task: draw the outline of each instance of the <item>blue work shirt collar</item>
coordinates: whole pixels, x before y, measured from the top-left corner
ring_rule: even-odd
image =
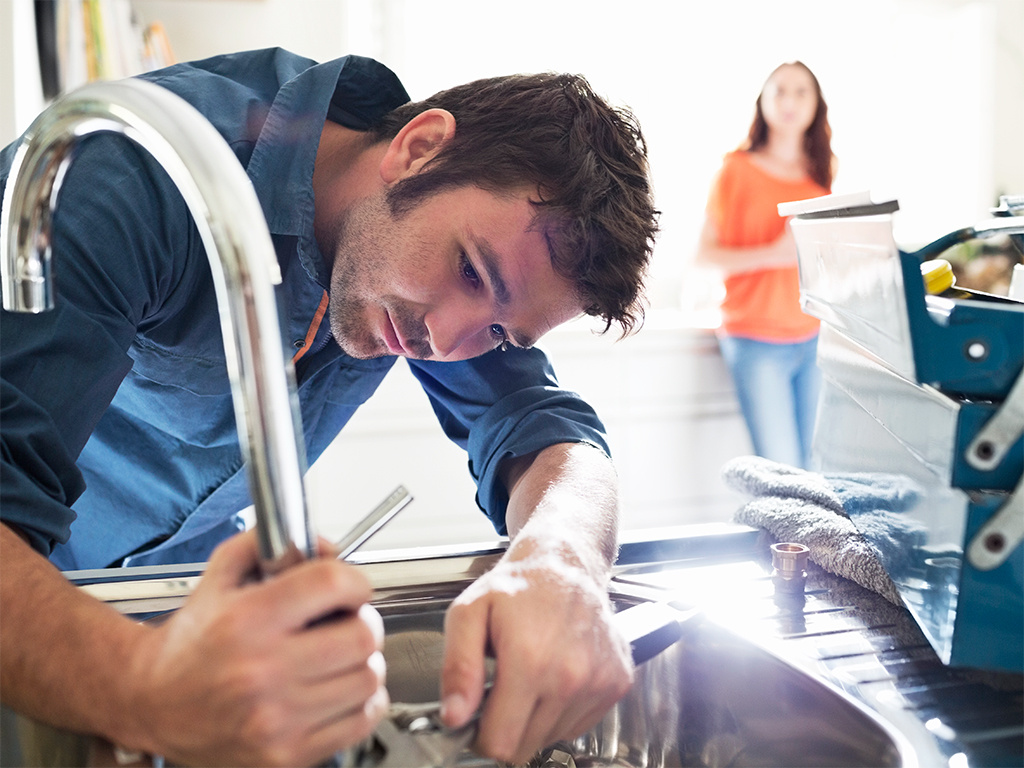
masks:
[[[256,144],[247,169],[261,202],[271,234],[298,237],[298,255],[304,270],[325,289],[329,281],[325,261],[314,237],[314,196],[312,182],[317,150],[324,122],[328,119],[355,130],[365,130],[384,114],[409,100],[408,94],[396,75],[378,61],[358,56],[347,56],[309,67],[284,84],[273,102]]]

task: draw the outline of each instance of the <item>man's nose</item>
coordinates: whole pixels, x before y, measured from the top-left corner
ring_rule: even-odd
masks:
[[[492,321],[489,307],[479,307],[467,302],[447,306],[428,315],[426,319],[430,343],[436,359],[462,358],[479,354],[488,350],[488,330]]]

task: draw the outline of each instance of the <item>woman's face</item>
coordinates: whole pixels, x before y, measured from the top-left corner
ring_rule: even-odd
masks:
[[[813,77],[805,68],[794,65],[783,65],[771,76],[765,85],[760,98],[761,108],[764,119],[770,131],[802,135],[812,125],[818,105],[818,97]]]

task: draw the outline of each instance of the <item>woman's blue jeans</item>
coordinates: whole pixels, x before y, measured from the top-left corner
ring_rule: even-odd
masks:
[[[822,377],[816,363],[817,338],[798,343],[773,343],[719,334],[719,342],[722,353],[732,375],[741,409],[752,440],[754,452],[759,456],[796,467],[809,468],[810,453]]]

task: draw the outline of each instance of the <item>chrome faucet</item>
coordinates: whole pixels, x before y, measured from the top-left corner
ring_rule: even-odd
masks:
[[[0,224],[3,306],[9,311],[40,312],[54,308],[51,225],[62,181],[82,138],[98,132],[116,132],[137,143],[154,157],[178,187],[197,225],[213,274],[239,438],[255,509],[262,571],[267,576],[315,554],[303,482],[305,455],[291,360],[284,353],[273,286],[282,280],[265,218],[251,183],[224,139],[196,109],[172,92],[140,79],[87,84],[57,101],[34,121],[17,150],[5,190]]]

